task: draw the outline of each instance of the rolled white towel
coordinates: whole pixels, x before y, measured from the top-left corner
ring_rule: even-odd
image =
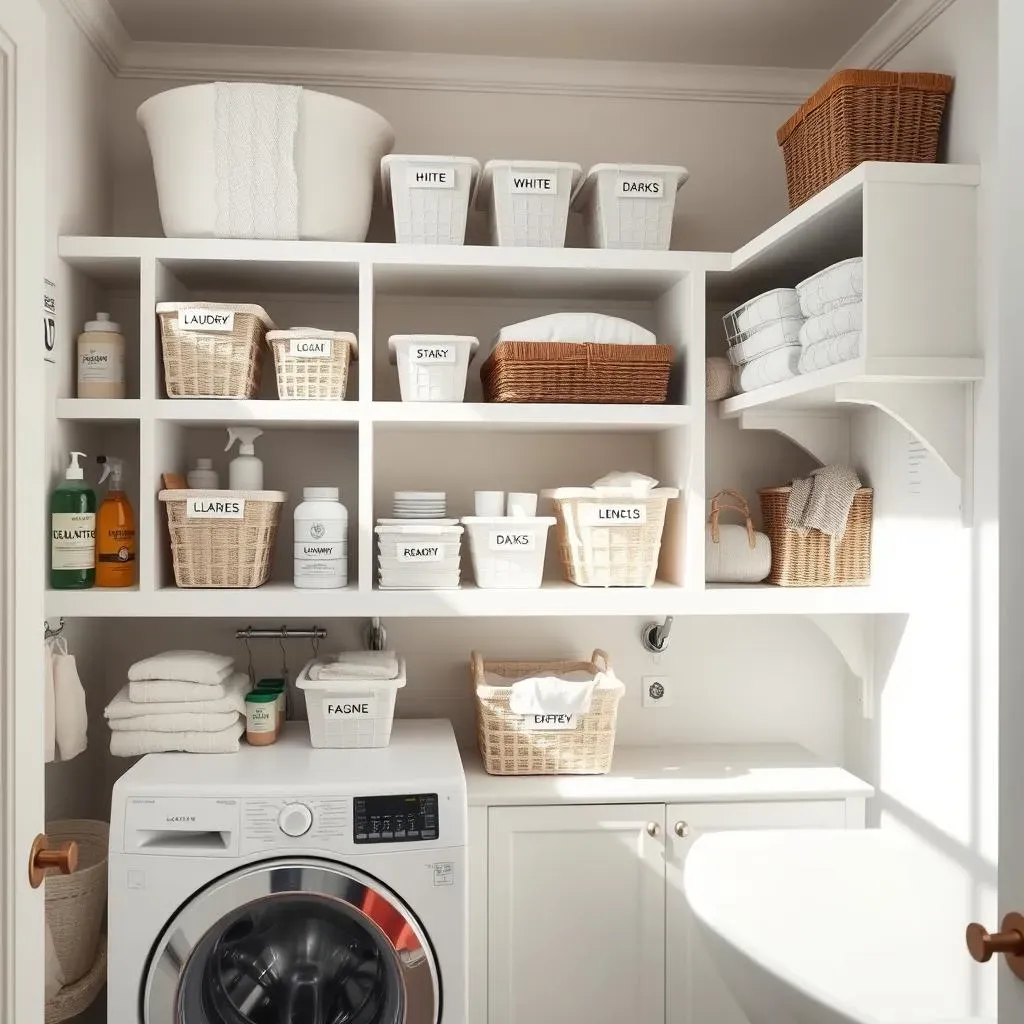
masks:
[[[132,665],[128,672],[128,678],[131,682],[149,680],[176,680],[211,685],[221,684],[234,673],[234,660],[230,657],[202,651],[167,651],[142,660]]]
[[[804,321],[799,333],[799,341],[805,348],[809,346],[846,333],[861,331],[863,326],[863,301],[858,301],[836,307],[820,315]]]
[[[799,367],[801,373],[809,373],[856,358],[860,355],[861,332],[854,331],[821,341],[804,348],[800,358]]]
[[[737,390],[747,392],[787,380],[798,375],[801,352],[800,345],[789,345],[759,357],[740,369],[737,375]]]
[[[231,712],[245,713],[245,695],[249,687],[248,675],[236,672],[226,683],[219,687],[182,683],[164,683],[169,689],[176,686],[189,687],[194,686],[201,692],[219,690],[224,694],[218,699],[210,700],[202,699],[155,702],[136,702],[131,699],[131,687],[136,686],[145,686],[145,683],[129,684],[122,688],[105,709],[104,714],[109,721],[128,720],[154,716],[170,716],[187,714],[207,716]]]
[[[232,753],[239,751],[239,741],[244,729],[244,723],[239,715],[235,724],[218,732],[195,732],[119,731],[111,733],[110,751],[113,756],[133,757],[156,752]]]

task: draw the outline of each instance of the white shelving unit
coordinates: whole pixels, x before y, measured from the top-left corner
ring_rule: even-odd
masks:
[[[131,591],[50,592],[47,614],[89,617],[435,616],[858,615],[901,613],[910,607],[906,597],[889,589],[786,590],[768,587],[709,587],[704,584],[705,434],[704,369],[707,303],[747,299],[759,289],[791,284],[835,259],[865,255],[866,352],[856,361],[721,403],[720,414],[742,428],[780,431],[823,462],[850,457],[849,409],[876,405],[901,421],[966,481],[970,453],[966,419],[973,382],[984,372],[975,342],[975,168],[864,164],[736,253],[650,252],[143,238],[63,238],[59,254],[93,291],[138,294],[137,352],[130,353],[129,398],[120,402],[58,398],[56,412],[66,435],[137,450],[139,586]],[[657,586],[649,590],[592,590],[562,583],[553,530],[542,590],[524,591],[384,592],[375,589],[375,519],[388,514],[394,489],[445,489],[453,515],[469,514],[473,489],[535,490],[566,484],[584,484],[610,469],[639,468],[682,492],[666,530]],[[590,308],[629,317],[649,327],[678,353],[668,405],[484,405],[474,380],[462,405],[398,403],[396,370],[387,364],[386,337],[402,328],[477,334],[485,344],[499,326],[562,308]],[[357,331],[361,345],[347,402],[278,402],[268,353],[263,396],[253,401],[165,399],[155,303],[198,299],[258,301],[283,323],[309,323]],[[267,486],[289,491],[272,583],[256,591],[193,591],[174,588],[162,508],[156,497],[164,471],[184,472],[198,455],[221,456],[225,426],[245,422],[261,427]],[[296,591],[290,584],[290,512],[303,484],[339,483],[350,512],[350,587],[342,591]]]

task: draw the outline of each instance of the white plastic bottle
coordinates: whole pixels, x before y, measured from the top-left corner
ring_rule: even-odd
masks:
[[[239,455],[229,463],[229,486],[230,490],[258,491],[263,489],[263,463],[255,454],[254,441],[264,433],[261,429],[253,427],[229,427],[227,430],[229,439],[224,451],[229,451],[237,440],[239,444]]]
[[[348,585],[348,511],[340,501],[339,489],[335,487],[304,487],[303,502],[296,507],[294,514],[294,586],[301,589],[339,589]]]
[[[118,323],[112,321],[108,313],[98,312],[95,320],[86,323],[77,343],[77,397],[82,398],[106,398],[121,399],[126,397],[125,363],[125,342]]]
[[[220,487],[218,474],[213,468],[213,460],[208,458],[198,458],[195,467],[187,473],[187,481],[190,489],[201,490],[216,490]]]

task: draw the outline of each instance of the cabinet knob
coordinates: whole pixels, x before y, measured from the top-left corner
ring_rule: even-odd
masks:
[[[655,837],[659,834],[660,826],[655,822],[649,822],[646,826],[646,831],[649,836]]]
[[[61,874],[68,875],[78,869],[78,845],[73,841],[63,842],[54,849],[50,849],[47,837],[41,834],[35,838],[30,851],[29,870],[29,880],[32,888],[37,888],[43,883],[48,868],[57,868]]]
[[[687,822],[683,821],[676,821],[674,828],[675,835],[680,838],[685,838],[689,837],[691,830]]]

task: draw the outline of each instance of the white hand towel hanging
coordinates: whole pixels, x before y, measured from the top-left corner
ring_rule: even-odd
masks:
[[[56,760],[55,696],[54,691],[53,658],[53,652],[50,640],[44,640],[43,653],[44,723],[44,759],[47,764]]]
[[[85,692],[79,677],[75,657],[65,650],[54,654],[53,665],[55,708],[55,726],[57,750],[62,761],[72,760],[87,748],[87,729],[88,723]]]

